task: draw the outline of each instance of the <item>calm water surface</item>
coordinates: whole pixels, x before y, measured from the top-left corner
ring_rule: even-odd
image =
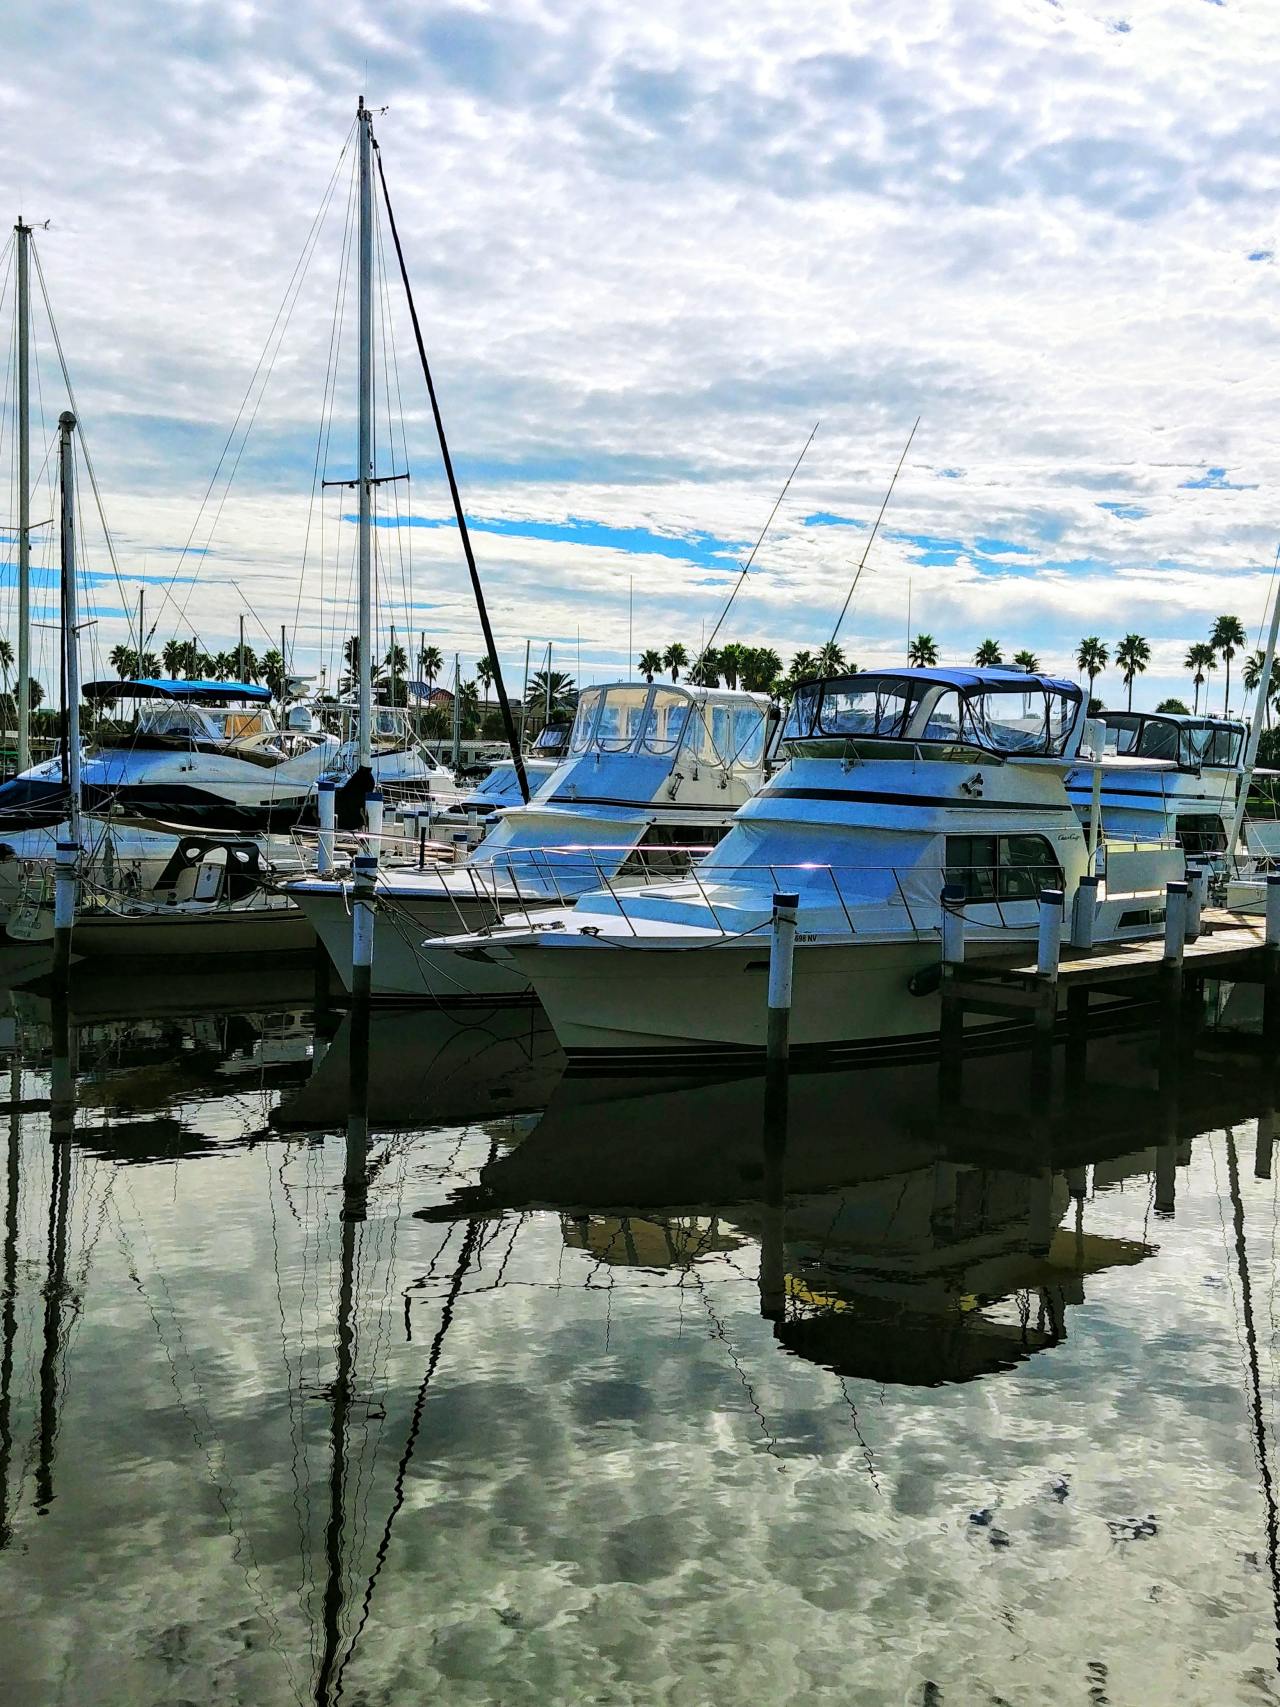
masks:
[[[552,1038],[525,1012],[458,1026],[439,1014],[375,1016],[370,1042],[368,1128],[349,1118],[350,1033],[313,1025],[306,998],[283,990],[222,993],[224,1011],[131,1021],[83,1001],[66,1030],[38,1000],[12,999],[0,1121],[0,1693],[14,1703],[673,1703],[1266,1703],[1280,1701],[1274,1475],[1278,1316],[1270,1095],[1251,1061],[1217,1054],[1185,1074],[1178,1105],[1158,1095],[1147,1044],[1099,1045],[1089,1093],[1032,1121],[1017,1060],[973,1065],[962,1106],[940,1110],[928,1069],[797,1076],[785,1153],[762,1144],[760,1085],[566,1081]]]

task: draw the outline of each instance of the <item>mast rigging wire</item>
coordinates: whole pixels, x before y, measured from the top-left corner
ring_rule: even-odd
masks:
[[[513,718],[502,675],[501,665],[471,544],[469,532],[448,446],[405,261],[387,185],[379,146],[374,138],[373,143],[389,226],[394,245],[435,424],[445,471],[448,482],[489,659],[491,664],[505,734],[512,758],[522,799],[525,804],[529,802],[530,790]]]
[[[700,654],[704,659],[709,652],[716,638],[768,532],[788,490],[806,455],[819,428],[820,421],[816,421],[800,453],[777,498],[766,522],[741,569],[738,581],[733,588],[710,637],[704,643]]]
[[[909,435],[881,505],[874,525],[831,635],[829,644],[834,647],[841,626],[859,582],[861,574],[877,534],[906,457],[920,422],[921,417],[917,417]]]

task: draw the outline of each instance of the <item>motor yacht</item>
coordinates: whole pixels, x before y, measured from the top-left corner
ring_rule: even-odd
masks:
[[[906,669],[831,678],[799,688],[777,746],[785,764],[740,811],[731,832],[680,881],[621,892],[597,886],[568,908],[527,912],[523,923],[430,945],[432,952],[510,963],[532,981],[569,1056],[628,1066],[664,1056],[693,1062],[760,1051],[765,1043],[769,926],[774,892],[799,895],[791,1034],[793,1050],[823,1053],[932,1046],[936,1042],[943,900],[963,910],[966,956],[1031,946],[1037,936],[1041,890],[1064,890],[1068,905],[1090,862],[1084,832],[1064,785],[1083,737],[1087,706],[1076,683],[998,669]],[[1150,932],[1162,918],[1164,883],[1185,869],[1180,849],[1134,849],[1110,862],[1097,913],[1097,937]]]
[[[1099,774],[1100,819],[1103,838],[1147,841],[1167,838],[1176,841],[1189,856],[1207,859],[1224,856],[1241,781],[1246,730],[1243,721],[1157,712],[1106,711],[1099,716],[1105,732],[1103,746],[1094,761],[1074,767],[1065,781],[1069,797],[1087,827],[1091,818],[1095,767]]]
[[[448,954],[440,961],[422,947],[424,938],[485,929],[548,901],[568,907],[581,893],[608,885],[614,891],[665,881],[718,841],[764,779],[768,697],[739,690],[617,681],[582,692],[565,759],[526,803],[502,809],[490,834],[457,865],[384,864],[377,874],[373,995],[466,1002],[528,997],[528,979],[509,964]],[[284,888],[308,916],[345,983],[351,980],[351,880],[348,872],[289,881]]]
[[[316,728],[306,707],[293,708],[283,730],[274,722],[269,689],[249,683],[157,679],[89,682],[82,691],[86,702],[107,711],[124,702],[138,705],[136,722],[128,728],[102,726],[81,760],[82,801],[88,810],[152,818],[175,824],[254,830],[293,825],[302,814],[322,773],[336,762],[339,742]],[[0,785],[0,833],[56,824],[69,813],[63,759],[55,757]]]

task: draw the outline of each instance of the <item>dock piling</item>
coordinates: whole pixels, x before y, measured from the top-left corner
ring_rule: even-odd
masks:
[[[374,854],[360,854],[353,859],[352,954],[352,995],[357,1003],[367,1003],[370,997],[374,944],[374,894],[378,861]]]
[[[369,846],[374,858],[378,857],[383,829],[384,809],[384,800],[381,791],[375,788],[365,799],[365,815]]]
[[[325,877],[332,871],[334,860],[336,805],[336,784],[330,779],[320,779],[317,788],[317,809],[319,828],[316,852],[316,875]]]
[[[768,1065],[772,1069],[785,1069],[789,1056],[789,1038],[793,989],[794,949],[799,898],[797,893],[774,893],[773,900],[768,980],[768,1017],[766,1051]]]
[[[1280,1042],[1280,873],[1270,873],[1267,878],[1263,958],[1264,964],[1264,999],[1263,1032],[1265,1041],[1273,1050]]]
[[[57,984],[65,985],[69,976],[71,945],[75,914],[77,880],[76,869],[80,850],[77,842],[58,840],[55,851],[54,928],[53,976]]]
[[[1039,921],[1037,959],[1037,971],[1041,977],[1056,982],[1060,959],[1064,904],[1063,890],[1047,888],[1041,891],[1039,898]]]
[[[940,1048],[940,1090],[944,1096],[959,1094],[963,1053],[963,1011],[956,987],[956,978],[964,962],[964,912],[966,896],[962,886],[947,884],[941,892],[942,948],[943,963],[941,971],[939,1044]]]
[[[1070,943],[1073,948],[1084,951],[1092,951],[1098,898],[1099,879],[1096,875],[1090,874],[1081,877],[1073,898]]]

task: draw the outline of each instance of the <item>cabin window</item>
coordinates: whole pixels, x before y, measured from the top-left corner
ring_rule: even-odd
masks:
[[[857,685],[833,685],[823,694],[819,716],[820,730],[825,735],[864,735],[894,739],[902,734],[915,699],[916,683],[905,679],[886,678],[866,681]]]
[[[605,693],[600,709],[595,740],[600,749],[607,752],[622,752],[631,749],[639,733],[650,691],[648,686],[629,685],[610,688]]]
[[[1226,848],[1226,835],[1221,819],[1217,814],[1180,814],[1176,820],[1177,842],[1187,854],[1214,854],[1224,852]]]
[[[586,751],[590,743],[595,719],[601,696],[599,690],[592,690],[583,694],[580,700],[570,738],[570,752],[579,753]]]
[[[946,837],[946,883],[960,887],[968,900],[1035,900],[1044,888],[1063,887],[1063,873],[1051,843],[1042,835],[959,835]]]
[[[759,764],[763,753],[766,722],[762,707],[747,704],[734,707],[732,715],[733,736],[732,762],[753,768]]]
[[[1204,762],[1212,766],[1232,767],[1237,763],[1243,734],[1229,728],[1218,728],[1213,731],[1212,739]]]
[[[645,752],[668,755],[676,750],[683,735],[691,707],[688,699],[683,693],[670,689],[654,688],[647,712],[644,716],[641,746]]]
[[[970,689],[964,693],[962,704],[962,735],[983,747],[1010,754],[1060,756],[1078,715],[1079,696],[1037,686],[1027,689],[1000,686]]]
[[[1137,748],[1139,756],[1155,759],[1175,761],[1178,755],[1178,728],[1174,724],[1154,719],[1147,719],[1142,726]]]

